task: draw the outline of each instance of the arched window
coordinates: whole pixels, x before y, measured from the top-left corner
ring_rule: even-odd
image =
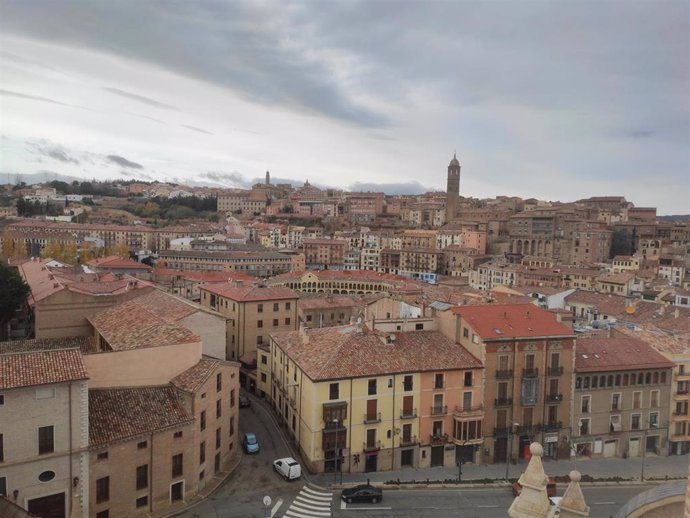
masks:
[[[659,372],[657,371],[653,373],[653,382],[654,384],[658,384],[659,382]]]
[[[642,373],[638,373],[638,385],[642,385],[644,382],[644,374]]]
[[[625,373],[623,376],[623,382],[622,380],[623,386],[628,386],[629,380],[629,374]]]
[[[598,376],[593,376],[592,379],[592,388],[597,388],[598,384]]]
[[[615,386],[620,386],[621,380],[621,375],[619,374],[618,373],[615,377]]]
[[[645,384],[650,384],[651,382],[651,373],[649,372],[648,371],[645,375]]]
[[[583,382],[583,388],[589,388],[590,382],[590,378],[589,376],[585,376]]]
[[[580,389],[582,385],[582,381],[581,377],[577,377],[576,380],[576,389]]]
[[[613,375],[608,375],[607,384],[608,388],[609,387],[613,386]]]

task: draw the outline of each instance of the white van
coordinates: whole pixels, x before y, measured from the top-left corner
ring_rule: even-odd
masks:
[[[301,466],[294,458],[289,457],[276,460],[273,463],[274,470],[281,474],[285,480],[293,480],[301,478]]]

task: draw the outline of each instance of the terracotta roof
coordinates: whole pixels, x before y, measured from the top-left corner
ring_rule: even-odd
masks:
[[[84,353],[92,352],[94,341],[92,336],[77,336],[75,337],[46,338],[40,339],[31,339],[11,341],[0,342],[0,354],[6,354],[50,350],[69,349],[78,348]]]
[[[212,293],[228,298],[232,300],[245,302],[252,301],[267,301],[283,299],[297,299],[299,294],[285,287],[279,286],[268,287],[248,286],[238,286],[228,283],[209,283],[200,287],[200,289]]]
[[[87,318],[108,343],[113,350],[122,350],[152,347],[177,344],[197,342],[202,339],[183,326],[156,314],[155,308],[142,305],[137,299],[133,299],[120,305]]]
[[[0,354],[0,389],[8,389],[89,379],[83,364],[81,355],[78,349],[50,350]]]
[[[133,269],[151,270],[151,267],[147,265],[131,259],[122,259],[117,256],[106,256],[108,257],[99,258],[89,261],[85,264],[96,268]]]
[[[147,310],[159,317],[167,321],[174,322],[202,310],[194,305],[159,289],[157,289],[129,301],[131,306],[138,306],[143,310]]]
[[[157,276],[169,276],[180,277],[187,280],[206,282],[224,282],[236,280],[251,282],[256,281],[256,277],[240,273],[227,271],[199,271],[175,270],[164,268],[157,268],[152,271]]]
[[[452,308],[453,313],[461,316],[480,336],[483,340],[526,339],[541,337],[558,336],[573,337],[573,332],[569,326],[557,321],[556,316],[547,310],[537,307],[532,304],[491,304]]]
[[[674,364],[644,341],[630,337],[614,338],[597,337],[580,339],[577,343],[575,365],[576,372],[598,372],[619,370],[671,368]]]
[[[64,289],[64,286],[45,265],[51,261],[51,259],[44,259],[40,260],[31,260],[25,261],[18,265],[19,272],[24,280],[30,287],[31,291],[28,302],[32,305],[39,301],[44,299],[53,294]]]
[[[578,303],[596,306],[601,314],[611,315],[622,314],[627,306],[626,298],[617,295],[605,294],[583,290],[579,290],[565,297],[565,304],[571,304]]]
[[[347,240],[331,239],[325,239],[307,238],[303,238],[303,244],[305,245],[309,244],[318,245],[330,245],[343,246],[347,245]]]
[[[171,380],[171,384],[177,388],[189,392],[195,392],[213,373],[220,362],[217,360],[209,358],[202,358],[198,363],[183,372]]]
[[[335,296],[331,297],[310,297],[300,298],[297,303],[298,308],[305,310],[324,308],[345,308],[358,306],[358,304],[352,297],[344,296]]]
[[[615,284],[625,284],[634,279],[635,275],[634,273],[624,272],[620,272],[622,273],[610,274],[601,276],[597,280],[600,282]]]
[[[366,328],[360,333],[355,326],[341,326],[335,327],[283,333],[271,335],[279,347],[313,380],[317,381],[398,373],[432,371],[458,369],[477,369],[482,367],[481,362],[462,346],[453,342],[437,331],[426,331],[402,332],[386,334],[372,332]],[[386,336],[395,335],[395,340],[391,343],[386,343]]]
[[[173,388],[166,386],[162,387],[127,388],[115,389],[93,389],[89,391],[89,442],[92,446],[136,436],[187,423],[193,420],[184,408]]]

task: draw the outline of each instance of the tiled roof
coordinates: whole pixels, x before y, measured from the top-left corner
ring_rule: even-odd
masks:
[[[49,350],[70,349],[76,348],[81,350],[84,354],[92,351],[94,342],[93,338],[89,336],[77,336],[75,337],[45,338],[41,339],[31,339],[11,341],[0,342],[0,354],[6,354]]]
[[[282,299],[295,299],[299,297],[297,293],[285,287],[277,286],[269,287],[247,286],[238,286],[228,283],[210,283],[202,286],[201,289],[227,298],[232,300],[245,302],[252,301],[268,301]]]
[[[177,388],[189,392],[194,392],[211,376],[213,372],[220,363],[218,360],[204,357],[198,363],[183,372],[171,380],[171,384]]]
[[[224,282],[236,280],[251,282],[256,281],[256,277],[236,272],[222,271],[199,271],[177,270],[162,268],[157,268],[152,272],[157,276],[167,276],[180,277],[186,280],[200,281],[205,282]]]
[[[51,350],[0,354],[0,389],[8,389],[89,379],[83,364],[81,355],[78,349]]]
[[[342,246],[347,245],[347,240],[331,239],[325,239],[307,238],[303,238],[303,244],[308,245],[308,244],[319,245],[331,245]]]
[[[201,310],[191,303],[180,299],[159,289],[135,298],[130,301],[131,306],[139,306],[143,310],[147,310],[159,317],[167,321],[174,322],[193,314]]]
[[[575,367],[576,372],[594,372],[620,370],[637,369],[671,368],[674,364],[646,342],[630,337],[614,338],[597,337],[577,340]]]
[[[122,259],[117,256],[106,256],[108,257],[99,258],[88,261],[87,265],[97,268],[114,268],[151,270],[151,267],[147,265],[131,259]]]
[[[608,294],[603,294],[591,291],[583,290],[579,290],[565,297],[566,304],[572,304],[576,303],[596,306],[601,314],[612,315],[623,313],[627,305],[625,297]]]
[[[491,304],[452,308],[453,312],[461,316],[480,336],[484,340],[497,340],[523,338],[527,339],[531,338],[555,336],[573,336],[572,330],[566,325],[557,321],[556,316],[547,310],[537,307],[532,304]]]
[[[635,275],[634,273],[624,272],[619,273],[611,274],[601,276],[597,280],[600,282],[615,284],[625,284],[634,279]]]
[[[335,296],[331,297],[308,297],[300,298],[297,303],[299,309],[306,310],[325,308],[345,308],[358,306],[358,304],[352,297],[344,296]]]
[[[156,308],[143,306],[136,298],[87,318],[114,350],[124,350],[196,342],[202,339],[187,328],[156,314]]]
[[[93,389],[89,391],[89,443],[93,446],[152,432],[174,426],[178,426],[192,421],[192,417],[185,410],[173,388],[167,386],[161,387],[126,388],[116,389]]]
[[[26,283],[30,286],[31,292],[29,298],[29,304],[32,305],[42,300],[55,293],[64,289],[63,285],[46,266],[50,259],[44,259],[42,260],[31,260],[25,261],[18,265],[19,272]]]
[[[387,334],[375,333],[365,328],[359,333],[356,326],[341,326],[336,327],[298,331],[271,335],[281,349],[313,380],[317,381],[398,373],[481,368],[481,362],[460,345],[453,342],[437,331],[425,331],[403,332]],[[386,343],[386,336],[395,335],[395,340],[391,343]]]

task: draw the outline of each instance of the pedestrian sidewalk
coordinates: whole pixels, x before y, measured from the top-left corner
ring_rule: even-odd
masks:
[[[423,482],[456,481],[458,477],[458,467],[435,467],[424,469],[407,468],[400,470],[365,473],[319,474],[309,476],[310,480],[323,487],[344,484],[364,483],[368,480],[372,483],[384,483],[388,481],[413,482]],[[583,476],[588,475],[596,479],[617,478],[639,480],[642,469],[642,457],[625,459],[615,458],[598,459],[544,460],[544,469],[548,476],[564,476],[573,470],[578,470]],[[644,480],[688,477],[689,455],[663,457],[651,455],[644,459]],[[462,466],[462,481],[502,480],[506,479],[506,464],[496,464],[478,465],[467,464]],[[527,461],[521,461],[517,464],[510,465],[508,478],[517,479],[527,466]]]

